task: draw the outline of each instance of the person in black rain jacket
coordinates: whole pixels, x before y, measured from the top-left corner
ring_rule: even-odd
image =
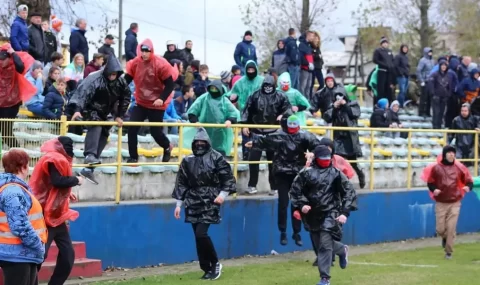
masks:
[[[273,164],[273,172],[275,176],[275,182],[278,186],[278,227],[281,234],[279,242],[283,245],[287,245],[288,242],[286,233],[287,227],[287,213],[289,201],[288,193],[295,177],[301,169],[305,166],[306,162],[305,153],[308,151],[312,151],[321,143],[314,134],[306,131],[300,130],[300,122],[297,116],[292,115],[288,118],[282,118],[282,129],[272,134],[265,136],[255,136],[252,142],[247,143],[248,146],[259,149],[271,150],[275,151],[272,164]],[[293,238],[298,246],[303,246],[300,234],[301,228],[301,221],[292,218]],[[292,205],[291,210],[292,216],[295,209]]]
[[[241,123],[245,124],[266,125],[278,125],[283,115],[292,108],[286,95],[276,90],[276,83],[273,76],[266,75],[260,89],[249,96],[245,105],[241,118]],[[257,193],[256,186],[258,182],[259,164],[249,164],[249,169],[250,177],[248,185],[248,193],[253,194]],[[274,133],[277,129],[253,129],[243,128],[243,134],[247,137],[253,138],[254,134],[261,135],[265,135],[270,133]],[[249,161],[259,161],[261,158],[262,151],[252,149],[249,153]],[[272,171],[272,165],[269,163],[269,180],[272,192],[277,190]],[[272,160],[274,155],[274,151],[266,151],[267,160]]]
[[[330,284],[330,271],[332,260],[332,254],[339,255],[339,262],[342,269],[346,268],[348,261],[348,246],[342,244],[340,241],[342,237],[342,225],[346,223],[351,211],[357,210],[356,193],[353,186],[346,176],[339,170],[333,167],[331,158],[332,158],[331,152],[327,146],[321,145],[314,150],[315,159],[311,167],[305,168],[298,174],[294,180],[289,193],[292,204],[296,209],[301,209],[302,215],[302,219],[306,229],[310,232],[318,250],[318,267],[320,274],[321,280],[319,284]]]
[[[221,221],[220,212],[220,208],[227,196],[236,192],[236,181],[230,166],[223,156],[218,152],[212,149],[210,139],[205,129],[199,128],[197,133],[192,143],[192,147],[193,155],[186,156],[181,162],[172,196],[177,202],[174,214],[176,219],[180,219],[181,206],[185,204],[185,223],[191,223],[195,237],[197,251],[200,267],[205,273],[202,278],[205,280],[214,280],[219,278],[221,274],[222,266],[219,262],[213,243],[208,234],[208,230],[211,224],[219,224]]]
[[[456,146],[456,158],[461,159],[467,159],[473,157],[474,145],[474,134],[468,134],[450,133],[449,136],[449,143],[450,145],[455,138],[456,140],[455,144]],[[464,103],[461,108],[460,116],[454,117],[451,128],[453,130],[474,130],[480,128],[480,118],[470,113],[470,106],[468,103]],[[472,162],[462,162],[468,166]]]
[[[67,107],[73,114],[72,121],[82,118],[88,121],[107,121],[109,113],[113,114],[117,123],[121,126],[123,122],[123,118],[130,104],[131,92],[125,79],[121,77],[123,70],[120,63],[117,58],[111,57],[102,71],[93,73],[83,80],[81,82],[70,99]],[[101,163],[99,157],[106,145],[109,135],[110,126],[89,126],[85,142],[84,152],[85,158],[85,164],[95,165]],[[85,168],[79,173],[90,182],[98,184],[93,175],[93,168]]]
[[[325,87],[321,89],[312,96],[310,113],[315,114],[319,109],[321,113],[324,114],[330,106],[335,100],[335,95],[339,93],[346,94],[346,91],[343,85],[336,82],[335,77],[332,73],[328,73],[325,78]]]

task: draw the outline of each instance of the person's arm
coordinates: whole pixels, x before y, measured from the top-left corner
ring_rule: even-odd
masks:
[[[304,206],[308,206],[309,205],[309,201],[308,200],[305,196],[303,190],[306,190],[306,182],[307,169],[302,169],[295,178],[292,184],[289,192],[290,200],[292,205],[295,209],[299,209],[301,211]]]
[[[164,88],[161,94],[159,99],[160,99],[165,102],[173,91],[175,86],[174,80],[173,80],[172,76],[169,76],[167,79],[163,80]]]
[[[241,116],[241,123],[247,124],[250,123],[251,108],[252,108],[253,103],[253,99],[254,95],[248,96],[246,104]]]
[[[2,192],[0,198],[0,204],[3,208],[3,211],[6,215],[8,224],[12,234],[20,239],[25,247],[40,252],[44,252],[44,246],[38,235],[32,225],[28,217],[28,209],[26,209],[24,205],[25,195],[25,191],[18,186],[11,185],[13,186],[7,186]]]
[[[319,91],[318,91],[315,93],[313,95],[311,99],[310,106],[311,106],[309,110],[312,115],[318,111],[318,109],[319,111],[321,106],[320,104],[322,93],[325,87],[324,88]]]
[[[78,53],[80,53],[79,48],[79,37],[73,33],[72,33],[70,37],[70,51],[71,57],[72,57]]]
[[[278,114],[276,114],[276,116],[283,115],[292,108],[292,106],[289,101],[286,95],[282,94],[281,105],[280,109],[280,113]]]
[[[72,187],[79,185],[79,181],[77,177],[75,176],[62,176],[56,167],[54,163],[48,163],[48,169],[50,177],[50,181],[53,186],[62,190],[67,190]]]
[[[186,172],[187,168],[187,160],[183,159],[180,165],[179,170],[177,173],[175,185],[172,195],[172,198],[176,200],[177,202],[177,207],[181,207],[185,198],[185,196],[189,189],[189,182],[188,177]]]
[[[133,80],[133,77],[129,74],[125,74],[124,77],[125,80],[128,86]]]
[[[278,133],[271,133],[273,134],[263,135],[255,135],[252,141],[252,147],[255,148],[262,150],[274,150],[278,148],[282,143],[284,141],[284,137]]]
[[[11,54],[11,55],[13,59],[14,64],[16,72],[22,75],[25,70],[25,66],[23,62],[19,56],[15,53],[15,52]]]
[[[417,66],[416,72],[417,76],[417,79],[421,84],[425,82],[425,80],[422,76],[422,73],[425,67],[425,63],[422,57],[419,62]]]
[[[53,97],[48,94],[45,97],[42,107],[42,110],[44,114],[45,118],[49,119],[53,119],[57,118],[56,114],[52,112]]]
[[[14,22],[11,27],[10,43],[11,43],[12,48],[16,51],[22,51],[22,47],[18,39],[18,35],[20,31],[20,29],[19,25],[15,22]]]
[[[41,78],[36,78],[34,84],[37,90],[37,94],[39,94],[43,93],[44,89],[43,83],[43,79]]]
[[[380,49],[376,49],[374,52],[373,57],[373,62],[379,66],[379,68],[385,69],[385,68],[387,65],[385,61],[383,59],[379,50]]]
[[[342,200],[342,208],[340,212],[342,215],[349,216],[351,211],[357,211],[357,197],[356,192],[352,184],[348,179],[343,173],[339,171],[339,174],[335,180],[337,188],[341,196]]]
[[[219,156],[215,164],[215,170],[218,176],[220,184],[221,190],[220,195],[224,199],[229,195],[236,193],[236,180],[233,174],[231,167],[228,163],[223,156]]]
[[[336,111],[333,105],[334,104],[330,104],[330,105],[324,113],[322,113],[322,117],[325,122],[330,124],[331,123],[332,123],[336,115]]]
[[[188,115],[188,119],[190,123],[197,123],[199,121],[197,116],[194,114],[189,113]]]
[[[241,66],[243,66],[241,62],[241,58],[242,48],[241,43],[238,43],[235,49],[234,54],[234,58],[236,65],[243,67]]]

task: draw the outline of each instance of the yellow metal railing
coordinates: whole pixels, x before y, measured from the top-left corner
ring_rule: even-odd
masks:
[[[4,124],[11,125],[15,123],[46,123],[57,127],[51,130],[51,135],[66,135],[69,126],[117,126],[118,128],[117,152],[116,161],[112,163],[104,163],[93,167],[108,166],[113,166],[117,168],[116,176],[115,199],[116,204],[120,202],[121,180],[122,166],[171,165],[179,165],[184,155],[183,136],[184,127],[226,128],[224,124],[159,123],[147,122],[124,122],[122,127],[118,127],[116,122],[110,121],[99,122],[81,121],[67,121],[64,115],[60,121],[40,120],[4,119],[0,119],[0,126],[4,127]],[[436,132],[444,134],[443,144],[446,144],[446,136],[448,133],[469,134],[474,135],[474,158],[468,159],[458,159],[464,162],[473,162],[475,175],[478,175],[478,162],[479,132],[475,131],[457,130],[408,129],[377,128],[355,127],[306,126],[301,128],[314,132],[319,130],[328,131],[333,138],[335,131],[366,131],[370,132],[369,138],[371,142],[364,142],[370,146],[370,152],[369,159],[363,159],[351,160],[348,162],[365,163],[370,163],[369,168],[369,189],[373,191],[375,183],[374,168],[374,163],[381,162],[405,162],[408,164],[407,171],[407,189],[412,189],[412,163],[417,162],[433,162],[437,159],[413,159],[412,156],[413,145],[412,141],[414,133]],[[176,126],[179,128],[178,161],[165,162],[148,162],[128,163],[122,162],[122,143],[121,138],[123,134],[123,127],[128,127],[131,126],[145,126],[149,127],[153,126],[162,127]],[[376,142],[375,139],[375,132],[408,132],[407,147],[407,154],[406,159],[376,159],[374,154]],[[238,178],[238,164],[256,164],[271,163],[271,161],[239,161],[238,148],[241,143],[239,137],[242,128],[255,128],[259,129],[266,128],[278,128],[281,126],[263,125],[244,125],[236,124],[231,126],[234,133],[233,160],[229,162],[233,165],[233,171],[236,178]],[[45,140],[40,141],[33,148],[39,148],[43,142],[50,138],[45,136]],[[21,141],[20,146],[27,148],[33,147]],[[75,164],[74,167],[92,167],[89,165],[79,164]],[[5,137],[3,146],[5,147]]]

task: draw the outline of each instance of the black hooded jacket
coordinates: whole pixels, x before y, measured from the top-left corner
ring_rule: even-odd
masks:
[[[397,78],[398,77],[404,77],[408,78],[410,73],[410,68],[409,59],[407,53],[404,53],[403,50],[404,47],[408,47],[408,46],[404,44],[402,45],[401,45],[399,53],[395,56],[394,61],[395,69]]]
[[[373,55],[373,62],[378,65],[378,68],[384,71],[393,73],[395,72],[394,59],[392,51],[388,48],[378,47],[375,51]]]
[[[170,61],[174,59],[181,60],[182,60],[182,55],[180,50],[178,50],[175,46],[175,50],[174,51],[170,51],[167,45],[167,49],[163,56],[167,61],[172,62]],[[183,67],[186,69],[186,66]]]
[[[343,85],[337,83],[333,74],[328,74],[325,78],[325,87],[315,93],[312,98],[310,103],[311,105],[310,111],[312,114],[320,110],[323,115],[328,108],[335,100],[337,94],[342,94],[346,97],[346,91]],[[333,88],[328,88],[326,85],[326,78],[334,78],[334,84]]]
[[[172,194],[172,198],[185,202],[185,222],[192,223],[219,224],[221,220],[220,213],[220,205],[213,202],[221,192],[236,193],[236,181],[230,166],[222,155],[218,152],[212,149],[209,136],[203,128],[200,127],[192,143],[192,150],[194,154],[188,156],[183,159],[180,165],[176,180],[175,187]],[[207,148],[204,152],[200,153],[195,144],[196,141],[203,141],[207,142]]]
[[[62,176],[58,170],[53,162],[49,162],[48,165],[48,170],[50,177],[50,183],[55,187],[61,189],[68,190],[72,187],[76,186],[80,183],[76,176]],[[62,145],[65,151],[65,153],[71,157],[74,155],[73,150],[73,140],[69,137],[65,136],[61,136],[57,139]]]
[[[120,77],[123,72],[119,60],[113,57],[107,63],[103,70],[91,74],[81,82],[70,99],[68,107],[75,112],[81,112],[84,120],[97,121],[105,121],[111,112],[115,117],[123,118],[127,110],[130,103],[131,93],[127,83],[123,77]],[[112,72],[117,72],[117,80],[111,81],[107,78]]]
[[[291,202],[293,207],[300,210],[307,205],[312,208],[306,215],[302,213],[302,219],[304,223],[306,230],[314,232],[321,231],[326,231],[330,232],[335,240],[341,240],[342,236],[342,227],[335,219],[342,214],[348,217],[351,211],[357,210],[357,197],[353,186],[346,176],[331,165],[327,168],[321,168],[314,162],[312,167],[304,168],[297,176],[293,182],[289,193]]]
[[[278,125],[277,117],[281,115],[289,115],[288,111],[290,111],[292,106],[284,93],[280,92],[275,89],[275,81],[273,77],[269,75],[266,75],[262,85],[269,84],[273,85],[275,90],[273,94],[264,94],[261,88],[248,97],[241,119],[241,123],[245,124],[268,125]],[[266,134],[275,132],[277,129],[251,129],[252,132],[258,134]]]
[[[456,143],[457,148],[461,150],[463,154],[473,153],[474,147],[474,134],[465,134],[453,133],[449,135],[449,144],[456,138]],[[469,113],[469,116],[465,118],[460,115],[460,116],[455,117],[452,123],[451,130],[475,130],[476,128],[480,128],[480,118]]]
[[[305,152],[309,151],[312,152],[321,143],[314,134],[301,130],[294,134],[290,134],[282,130],[277,131],[277,132],[263,136],[255,136],[253,140],[253,147],[255,148],[274,151],[273,166],[273,174],[283,174],[296,175],[306,164]]]

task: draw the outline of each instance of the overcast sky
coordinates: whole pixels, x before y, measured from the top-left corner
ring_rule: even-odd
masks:
[[[228,69],[234,64],[233,53],[235,46],[241,39],[247,27],[243,24],[238,6],[249,2],[249,0],[161,0],[155,1],[133,0],[123,0],[123,34],[131,22],[137,22],[139,26],[138,40],[140,42],[146,38],[150,38],[153,42],[156,54],[163,55],[166,48],[166,40],[174,40],[182,49],[186,40],[194,41],[193,52],[195,58],[205,62],[204,51],[204,5],[206,1],[206,28],[207,46],[206,61],[210,68],[211,73],[219,74],[221,70]],[[333,23],[322,30],[322,38],[355,33],[354,22],[351,18],[351,11],[357,7],[361,0],[340,0],[338,9],[331,17]],[[84,0],[77,6],[76,13],[81,17],[85,17],[91,26],[102,22],[102,14],[106,13],[112,19],[118,17],[118,0]],[[321,47],[326,50],[342,50],[344,46],[334,40]],[[97,40],[100,35],[98,31],[89,31],[85,36]],[[63,29],[64,38],[67,42],[71,28],[67,23]],[[110,32],[116,36],[118,35],[118,27]],[[91,45],[90,53],[96,52],[95,48]],[[114,48],[118,53],[118,46]]]

